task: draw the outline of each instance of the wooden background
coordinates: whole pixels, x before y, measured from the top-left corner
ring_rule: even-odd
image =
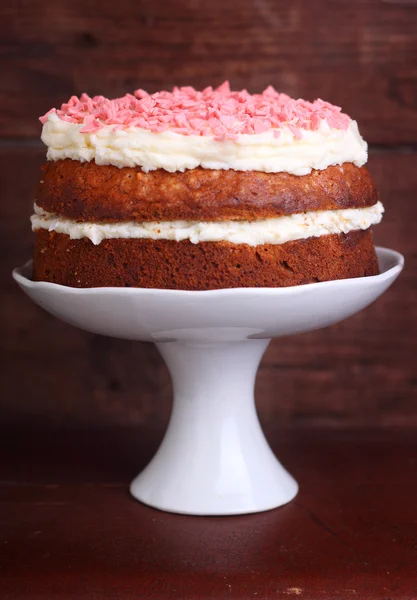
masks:
[[[370,166],[387,210],[383,223],[375,229],[377,242],[405,253],[407,267],[395,286],[373,305],[349,320],[323,331],[273,341],[261,365],[256,388],[258,406],[263,423],[278,421],[284,426],[366,427],[417,427],[416,323],[417,319],[416,275],[417,165],[417,2],[413,0],[320,0],[283,2],[274,0],[100,0],[22,0],[2,3],[0,44],[1,60],[0,94],[1,280],[1,420],[5,426],[71,428],[134,424],[161,430],[169,416],[171,388],[168,374],[156,350],[150,345],[100,337],[79,331],[51,317],[29,301],[11,280],[10,270],[31,255],[32,237],[28,220],[31,211],[32,193],[45,152],[39,140],[40,126],[37,117],[75,93],[119,95],[140,87],[153,91],[175,85],[214,86],[229,78],[233,87],[258,91],[271,84],[281,91],[310,99],[321,97],[341,106],[358,121],[363,135],[370,145]]]

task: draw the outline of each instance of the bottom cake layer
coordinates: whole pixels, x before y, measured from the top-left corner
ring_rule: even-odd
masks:
[[[359,277],[379,274],[378,264],[370,229],[363,231],[352,231],[346,234],[330,235],[293,241],[280,245],[267,245],[251,246],[226,242],[206,242],[194,244],[189,241],[182,241],[138,239],[108,239],[95,246],[89,239],[72,240],[69,236],[41,229],[36,232],[34,256],[33,277],[34,281],[46,281],[73,287],[136,287],[170,289],[197,290],[243,287],[284,287],[323,281]]]

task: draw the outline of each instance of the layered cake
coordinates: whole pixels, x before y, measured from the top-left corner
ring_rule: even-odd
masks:
[[[321,100],[313,102],[292,99],[270,87],[260,94],[231,91],[228,84],[199,91],[187,86],[150,95],[142,89],[115,100],[83,94],[40,117],[43,124],[42,139],[49,149],[36,195],[32,225],[35,235],[33,279],[78,287],[124,286],[197,290],[237,287],[279,287],[378,274],[378,265],[370,227],[381,220],[383,208],[367,168],[367,146],[359,132],[357,123],[335,106]]]

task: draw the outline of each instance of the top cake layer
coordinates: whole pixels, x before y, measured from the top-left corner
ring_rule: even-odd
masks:
[[[150,95],[143,90],[112,100],[99,96],[92,98],[84,94],[79,98],[74,96],[58,110],[53,109],[40,119],[43,124],[42,139],[48,147],[47,159],[54,161],[68,158],[82,162],[93,161],[99,165],[113,165],[119,167],[139,167],[146,172],[158,169],[174,172],[201,167],[205,169],[232,169],[238,171],[285,172],[296,175],[306,175],[314,169],[324,170],[329,166],[350,162],[359,167],[367,161],[367,145],[359,134],[357,123],[341,112],[340,108],[318,99],[312,103],[300,99],[295,100],[268,87],[262,94],[250,94],[246,91],[232,92],[227,82],[215,90],[210,87],[200,92],[190,87],[179,88]]]

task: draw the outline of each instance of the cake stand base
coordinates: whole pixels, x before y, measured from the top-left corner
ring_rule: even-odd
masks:
[[[297,493],[298,485],[277,460],[265,439],[256,413],[254,397],[254,385],[257,368],[269,341],[256,339],[229,343],[208,343],[204,344],[173,342],[157,344],[171,374],[174,388],[174,401],[170,423],[164,439],[157,453],[149,465],[133,482],[130,489],[134,497],[149,505],[171,512],[201,515],[219,515],[249,513],[267,510],[288,503]]]

